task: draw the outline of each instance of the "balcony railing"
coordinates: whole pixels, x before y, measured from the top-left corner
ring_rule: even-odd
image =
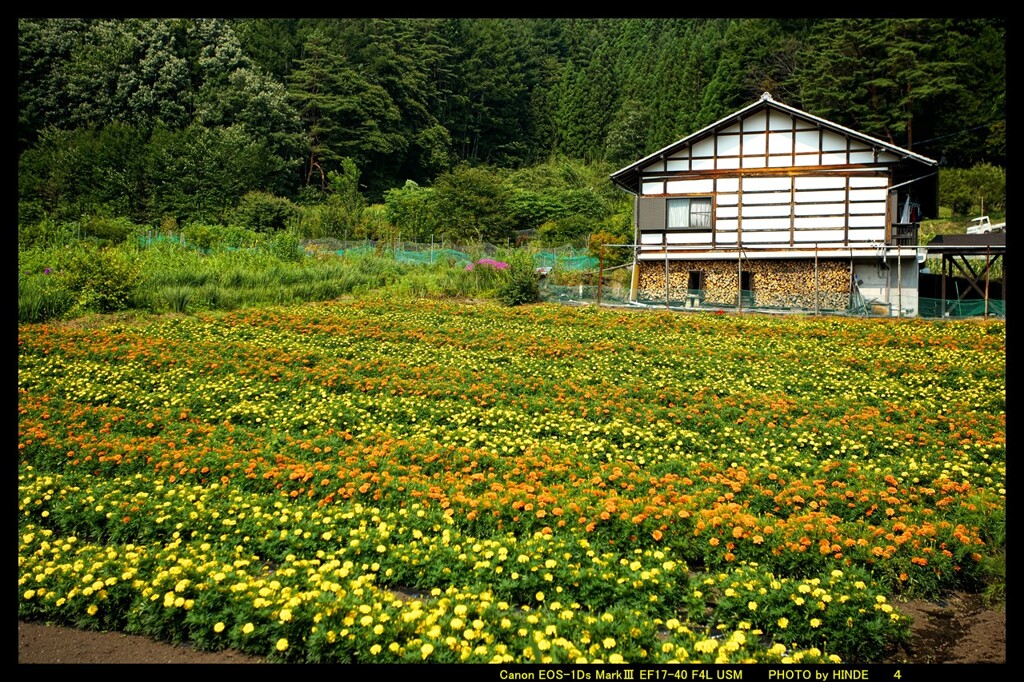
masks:
[[[890,243],[891,246],[918,246],[919,223],[892,223],[892,237]]]

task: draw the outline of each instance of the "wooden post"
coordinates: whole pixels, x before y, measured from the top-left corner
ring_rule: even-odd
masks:
[[[669,299],[670,296],[669,291],[669,263],[667,245],[667,241],[664,245],[665,253],[665,303],[667,310],[670,306]]]
[[[941,317],[944,318],[947,316],[946,303],[946,265],[947,257],[944,253],[941,258],[941,296],[942,300]]]
[[[818,268],[818,245],[816,242],[815,247],[814,274],[815,302],[814,307],[815,311],[815,315],[819,315],[819,291]]]
[[[898,305],[898,312],[897,317],[902,318],[902,280],[901,267],[902,263],[901,250],[901,245],[899,240],[897,240],[897,273],[898,281],[897,285],[898,291],[898,297],[897,301]]]
[[[738,277],[737,300],[737,312],[742,314],[742,272],[741,251],[738,243],[737,248],[737,271]]]
[[[986,255],[985,278],[985,316],[987,317],[989,313],[989,307],[988,303],[989,299],[989,287],[990,255],[990,245],[986,245]]]

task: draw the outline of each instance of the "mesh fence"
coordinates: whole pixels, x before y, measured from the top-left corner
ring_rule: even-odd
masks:
[[[541,301],[571,304],[585,304],[598,303],[598,287],[594,285],[573,285],[563,286],[555,285],[544,282],[540,287]],[[600,298],[601,304],[616,305],[624,305],[629,304],[629,289],[612,285],[601,286]]]
[[[920,316],[930,318],[960,318],[986,316],[1005,318],[1005,301],[989,299],[986,303],[985,299],[953,300],[947,300],[927,298],[919,298]]]
[[[581,271],[594,270],[598,268],[599,262],[597,258],[581,253],[576,252],[569,247],[567,251],[541,251],[534,255],[535,266],[539,268],[547,268],[570,271]]]
[[[895,304],[866,299],[858,295],[852,296],[847,307],[840,309],[823,306],[817,309],[793,307],[776,307],[759,304],[752,292],[744,292],[741,306],[732,303],[709,302],[705,300],[703,290],[687,290],[684,297],[655,297],[639,295],[636,303],[642,306],[667,308],[675,310],[745,310],[755,312],[789,312],[793,313],[843,315],[859,317],[896,317]],[[925,318],[966,318],[987,316],[1005,318],[1005,301],[992,299],[986,301],[982,299],[946,300],[919,297],[918,302],[918,316]]]
[[[727,304],[706,301],[702,290],[686,290],[667,298],[663,296],[646,297],[641,293],[635,302],[630,301],[628,288],[620,285],[606,285],[601,288],[601,304],[637,305],[644,307],[665,307],[676,310],[723,310],[835,314],[868,317],[893,317],[892,305],[867,300],[855,293],[845,309],[821,308],[817,309],[775,308],[759,305],[752,293],[746,291],[738,305],[735,300]],[[348,241],[326,238],[302,242],[307,254],[332,253],[349,256],[382,255],[403,263],[418,264],[448,263],[455,265],[464,265],[495,254],[502,248],[488,243],[466,246],[437,243]],[[918,315],[924,318],[1005,317],[1005,300],[981,299],[948,300],[918,297]],[[536,251],[533,257],[535,267],[552,271],[596,273],[600,262],[584,249],[563,246]],[[596,285],[554,285],[545,280],[540,287],[542,300],[573,304],[598,302],[598,290]],[[175,242],[186,245],[183,235],[150,235],[139,236],[139,245],[145,247],[162,242]]]

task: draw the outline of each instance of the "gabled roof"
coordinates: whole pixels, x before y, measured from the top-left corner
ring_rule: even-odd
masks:
[[[870,146],[893,153],[902,158],[928,166],[938,166],[937,161],[802,111],[776,101],[767,91],[754,103],[611,174],[613,183],[632,193],[637,193],[641,170],[654,161],[671,156],[675,152],[719,131],[760,110],[773,109],[813,123],[821,127],[860,141]]]

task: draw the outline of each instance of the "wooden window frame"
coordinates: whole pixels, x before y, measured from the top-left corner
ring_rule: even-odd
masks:
[[[700,195],[674,196],[666,198],[665,207],[665,229],[668,231],[679,232],[712,232],[714,225],[714,198],[712,195],[702,194]],[[692,210],[692,202],[695,200],[707,202],[707,219],[708,223],[706,226],[674,225],[670,222],[670,218],[673,204],[683,201],[687,201],[687,214],[688,222],[692,219],[693,215]]]

